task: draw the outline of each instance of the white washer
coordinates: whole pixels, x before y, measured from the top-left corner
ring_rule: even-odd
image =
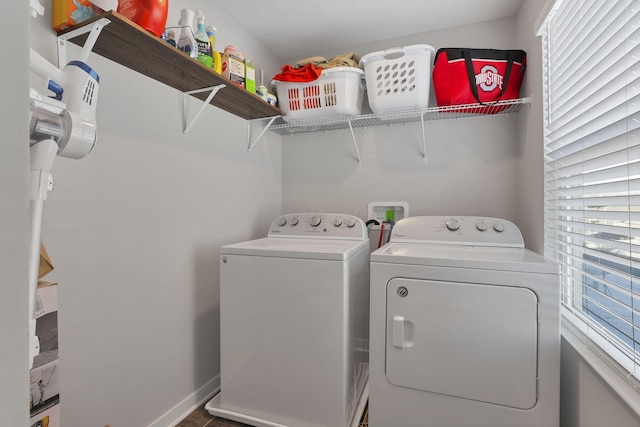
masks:
[[[273,223],[266,238],[224,246],[220,250],[221,390],[205,407],[213,415],[260,427],[351,427],[357,424],[366,402],[366,386],[368,374],[369,266],[369,244],[365,223],[357,217],[341,214],[289,214],[277,218]]]
[[[408,217],[396,223],[389,243],[371,254],[369,427],[559,427],[560,332],[559,325],[560,290],[557,266],[525,248],[520,231],[513,223],[502,219],[482,217]]]

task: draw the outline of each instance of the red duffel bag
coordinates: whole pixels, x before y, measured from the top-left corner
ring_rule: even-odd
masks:
[[[440,48],[435,55],[433,74],[434,89],[438,106],[462,105],[469,104],[493,105],[499,101],[519,98],[519,93],[526,65],[526,53],[522,50],[471,49],[465,48]],[[500,106],[488,109],[481,109],[477,112],[493,113],[509,107]]]

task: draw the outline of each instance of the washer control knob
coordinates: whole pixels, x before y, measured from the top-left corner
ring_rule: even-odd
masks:
[[[483,221],[481,221],[476,224],[477,231],[478,230],[482,232],[486,231],[488,228],[487,223]]]
[[[356,222],[353,218],[348,218],[346,222],[347,227],[349,228],[353,228],[355,226]]]
[[[503,223],[499,222],[494,224],[493,229],[497,232],[503,232],[505,229],[505,227]]]
[[[338,217],[334,219],[333,224],[336,227],[340,227],[342,224],[343,223],[342,218]]]
[[[296,217],[292,217],[294,218],[291,218],[290,223],[291,226],[296,226],[298,223],[299,222],[297,218]]]
[[[278,219],[276,223],[277,223],[278,226],[284,226],[287,222],[287,220],[283,217],[282,217]]]
[[[321,223],[321,218],[318,216],[312,216],[310,220],[310,224],[312,227],[316,227],[320,225]]]
[[[446,222],[446,228],[451,231],[455,231],[459,229],[460,227],[460,222],[456,219],[451,219],[447,221]]]

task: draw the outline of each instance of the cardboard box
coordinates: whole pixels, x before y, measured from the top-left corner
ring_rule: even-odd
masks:
[[[54,268],[53,264],[43,244],[41,244],[40,252],[40,256],[39,273],[38,278],[40,279],[47,274],[53,270]]]
[[[41,411],[36,414],[31,416],[30,421],[31,427],[60,427],[60,409],[59,402],[55,404],[45,408]]]
[[[34,363],[30,373],[30,397],[31,425],[45,427],[60,427],[59,412],[59,404],[58,333],[58,321],[57,284],[49,282],[39,282],[37,291],[36,304],[36,333],[40,342],[40,354],[34,358]]]
[[[222,58],[222,74],[223,76],[239,86],[244,87],[245,83],[245,68],[243,60],[232,55],[224,54]]]
[[[245,86],[247,91],[254,94],[256,93],[256,85],[255,74],[256,74],[254,65],[250,62],[245,62]]]
[[[52,11],[52,28],[56,31],[60,31],[78,24],[104,12],[103,10],[92,3],[88,0],[53,0]]]

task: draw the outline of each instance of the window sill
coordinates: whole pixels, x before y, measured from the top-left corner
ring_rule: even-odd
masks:
[[[638,381],[633,378],[627,378],[624,372],[627,372],[618,363],[605,353],[592,341],[586,336],[564,316],[562,316],[561,325],[561,335],[573,348],[579,355],[601,378],[636,415],[640,418],[640,390],[638,387]]]

